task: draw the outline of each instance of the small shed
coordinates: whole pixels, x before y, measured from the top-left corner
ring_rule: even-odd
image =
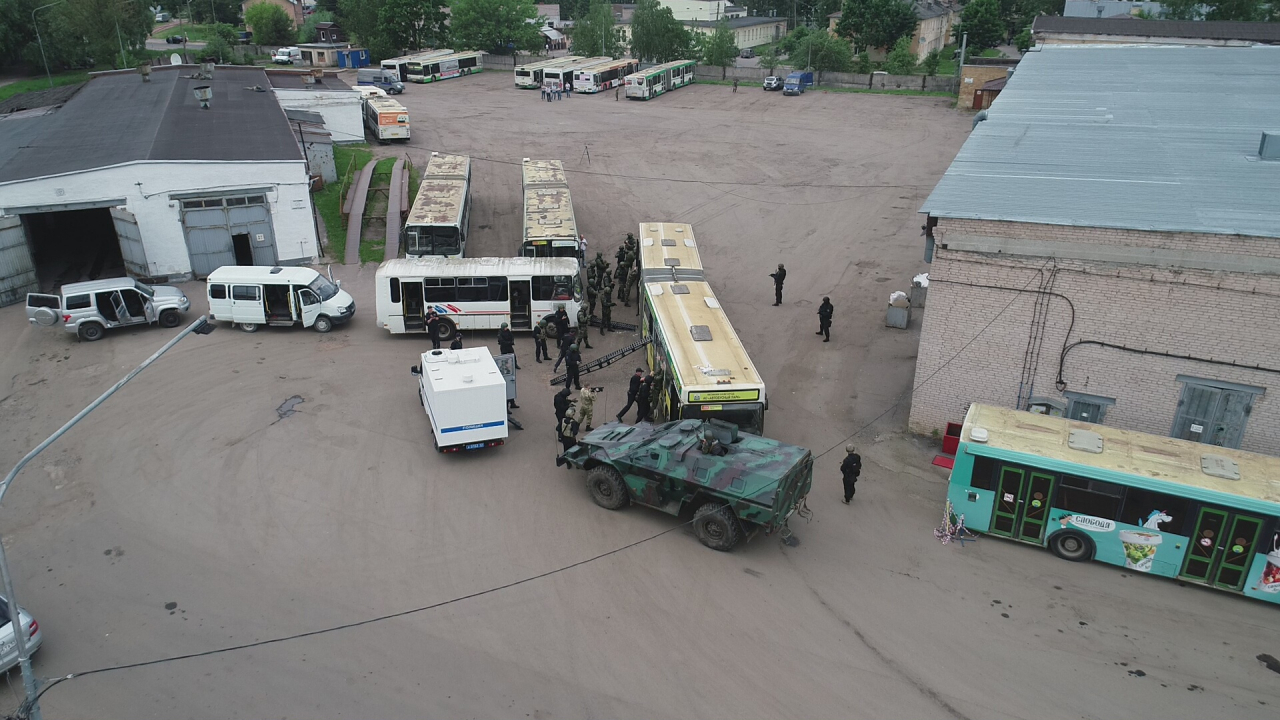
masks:
[[[337,51],[337,62],[339,68],[350,68],[355,69],[369,66],[371,62],[369,51],[363,48],[349,48]]]
[[[323,43],[345,43],[348,39],[345,32],[342,28],[335,23],[331,22],[321,22],[316,24],[317,41]]]
[[[983,84],[982,87],[974,91],[973,109],[977,110],[981,110],[989,108],[1001,91],[1005,88],[1008,77],[991,80]]]

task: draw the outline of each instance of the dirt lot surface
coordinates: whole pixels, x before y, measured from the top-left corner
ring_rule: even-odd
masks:
[[[908,404],[894,405],[911,382],[917,334],[882,327],[886,296],[923,268],[917,208],[965,138],[970,122],[943,99],[812,93],[790,99],[750,87],[694,86],[650,102],[615,102],[611,93],[548,104],[513,87],[506,72],[486,75],[407,89],[415,140],[383,150],[424,162],[430,149],[472,154],[476,160],[472,255],[511,255],[518,242],[520,158],[563,158],[569,169],[578,217],[592,248],[612,249],[642,219],[693,222],[714,287],[770,387],[769,434],[823,453],[883,413],[857,440],[866,466],[853,506],[839,504],[839,448],[816,461],[812,523],[794,522],[798,548],[761,536],[730,555],[707,550],[682,529],[564,572],[420,612],[286,642],[79,678],[59,685],[43,698],[46,717],[155,718],[1104,718],[1275,718],[1280,678],[1255,657],[1280,654],[1280,630],[1275,607],[1100,565],[1064,563],[1039,549],[987,538],[961,547],[936,542],[946,479],[929,441],[902,435]],[[555,468],[549,366],[533,363],[531,340],[519,338],[521,431],[503,448],[467,456],[437,456],[408,369],[427,344],[419,337],[392,337],[373,326],[373,268],[334,267],[359,306],[354,322],[327,335],[269,328],[251,336],[229,328],[187,339],[23,471],[0,516],[21,602],[38,617],[46,637],[35,668],[44,677],[270,639],[439,604],[583,561],[679,525],[669,516],[638,508],[612,514],[591,504],[582,473]],[[177,331],[126,330],[89,344],[56,330],[29,327],[18,305],[0,311],[0,465],[8,466]],[[596,375],[608,389],[600,415],[620,409],[630,362]],[[837,307],[831,344],[816,339],[816,307],[826,293]],[[774,308],[768,274],[779,261],[789,266],[785,306]],[[595,354],[629,341],[619,332],[598,344]],[[276,410],[295,394],[303,399],[291,415]],[[202,285],[183,286],[203,311]],[[492,332],[467,338],[497,348]]]

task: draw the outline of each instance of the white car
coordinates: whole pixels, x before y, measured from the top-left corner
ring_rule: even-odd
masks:
[[[6,598],[0,597],[0,621],[3,625],[0,629],[0,674],[16,666],[19,663],[13,624],[10,620],[8,604]],[[24,609],[19,607],[21,623],[27,630],[27,648],[29,656],[33,655],[41,647],[43,638],[38,622]]]

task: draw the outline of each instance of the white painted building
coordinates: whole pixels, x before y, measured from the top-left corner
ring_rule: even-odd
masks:
[[[746,10],[736,6],[726,0],[659,0],[659,4],[664,7],[670,8],[675,19],[685,21],[714,21],[721,18],[746,17]]]
[[[319,77],[311,76],[311,71],[267,70],[267,76],[282,108],[289,110],[304,110],[318,113],[323,117],[325,127],[331,134],[334,144],[365,142],[361,105],[361,95],[332,73],[326,73]],[[315,82],[305,81],[309,74]]]
[[[261,68],[217,67],[212,79],[200,78],[194,66],[166,66],[153,69],[148,83],[135,71],[97,74],[62,107],[0,119],[0,305],[21,301],[27,292],[52,289],[66,282],[117,275],[166,280],[197,278],[224,264],[306,264],[318,258],[318,248],[305,159]],[[212,96],[206,110],[194,92],[203,88]]]

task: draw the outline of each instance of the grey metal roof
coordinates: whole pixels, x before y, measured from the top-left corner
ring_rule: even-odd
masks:
[[[734,29],[759,25],[771,24],[786,20],[786,17],[770,17],[759,16],[755,17],[744,17],[722,18],[730,29]],[[716,27],[720,21],[702,20],[688,20],[683,22],[686,26],[697,27]]]
[[[143,82],[139,74],[133,71],[96,75],[58,111],[40,118],[0,122],[0,183],[109,166],[132,161],[201,160],[227,161],[302,160],[302,156],[285,116],[261,68],[217,67],[213,80],[198,80],[190,77],[198,69],[192,66],[161,66],[152,69],[150,82]],[[210,110],[201,110],[193,92],[194,86],[210,85],[214,92]]]
[[[1026,54],[989,112],[987,120],[978,124],[920,210],[936,217],[983,219],[1081,226],[1280,237],[1280,162],[1256,159],[1263,130],[1280,130],[1280,47],[1051,46]]]
[[[1239,40],[1267,43],[1280,43],[1280,23],[1241,22],[1231,21],[1199,21],[1145,20],[1127,17],[1117,18],[1112,17],[1100,18],[1041,16],[1034,18],[1033,32],[1132,36],[1194,39]]]

